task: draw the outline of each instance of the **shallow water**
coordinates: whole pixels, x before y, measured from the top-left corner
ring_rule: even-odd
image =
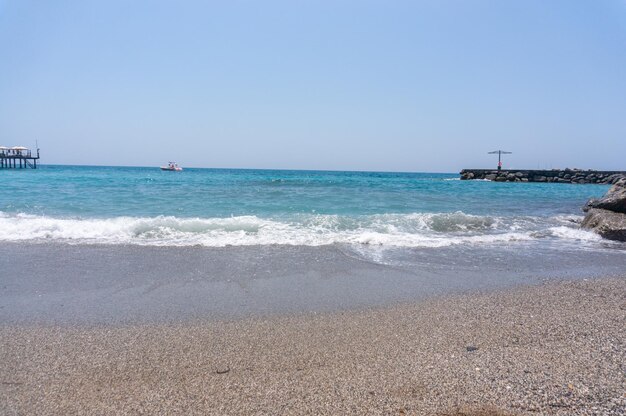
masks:
[[[126,324],[254,317],[298,313],[333,312],[391,305],[400,302],[413,302],[433,296],[508,288],[519,285],[530,285],[556,279],[576,279],[612,276],[626,277],[626,256],[619,250],[591,251],[564,249],[539,253],[520,247],[455,247],[395,249],[387,253],[387,264],[365,258],[350,245],[304,246],[247,246],[216,248],[196,247],[154,247],[146,246],[1,243],[0,250],[0,324]]]

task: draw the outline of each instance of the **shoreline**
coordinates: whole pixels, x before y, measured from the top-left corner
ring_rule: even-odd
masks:
[[[298,246],[267,246],[212,248],[190,247],[99,246],[46,244],[34,245],[13,243],[0,245],[0,269],[9,271],[0,280],[0,323],[83,324],[130,324],[179,322],[218,318],[222,319],[349,311],[419,301],[442,295],[488,291],[552,281],[614,276],[621,276],[626,265],[626,253],[622,250],[526,250],[517,246],[457,247],[391,251],[362,253],[347,246],[333,245],[316,247]],[[367,256],[384,254],[383,261]]]
[[[559,414],[621,414],[626,408],[624,365],[626,357],[626,277],[554,282],[535,286],[517,287],[476,294],[450,294],[414,302],[359,311],[239,319],[230,321],[209,320],[169,324],[101,325],[86,327],[0,324],[0,411],[4,414],[149,413],[254,414],[342,414],[346,413],[472,415]]]

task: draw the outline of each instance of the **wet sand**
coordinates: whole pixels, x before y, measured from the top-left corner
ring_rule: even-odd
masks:
[[[356,252],[348,246],[260,246],[215,248],[3,243],[0,247],[0,276],[0,324],[69,324],[92,325],[164,324],[201,319],[234,319],[361,310],[423,300],[435,296],[501,289],[523,285],[532,285],[563,279],[571,280],[621,275],[626,269],[626,253],[623,249],[589,250],[558,248],[551,250],[520,246],[465,246],[428,249],[381,250],[376,247],[364,247],[367,254]],[[378,253],[382,258],[372,260]]]
[[[622,415],[626,410],[626,276],[602,279],[553,282],[541,285],[500,289],[488,293],[452,294],[364,310],[222,320],[200,319],[166,323],[63,325],[3,322],[0,328],[0,414],[213,414],[217,415],[266,414],[393,414],[438,415],[575,414]]]

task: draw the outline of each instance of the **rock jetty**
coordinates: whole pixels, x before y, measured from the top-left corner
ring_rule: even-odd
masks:
[[[618,181],[626,176],[626,172],[620,171],[603,171],[572,169],[534,170],[504,170],[474,169],[463,169],[460,173],[460,180],[489,180],[499,182],[536,182],[559,183],[598,184],[614,184]]]
[[[599,199],[592,199],[584,206],[583,211],[587,213],[581,225],[582,228],[593,230],[603,237],[608,239],[620,241],[626,241],[626,175],[623,176],[617,180],[605,196]]]

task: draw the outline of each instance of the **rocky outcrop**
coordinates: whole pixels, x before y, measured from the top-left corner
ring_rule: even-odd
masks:
[[[626,176],[618,179],[605,196],[599,199],[593,199],[588,202],[582,210],[587,213],[581,225],[582,228],[593,230],[603,237],[608,239],[620,241],[626,241]]]
[[[537,182],[560,183],[599,184],[613,184],[625,177],[626,172],[614,171],[602,171],[573,169],[533,170],[503,170],[473,169],[463,169],[460,173],[461,180],[488,180],[500,182]]]
[[[616,182],[614,186],[608,191],[606,195],[599,199],[590,199],[582,210],[586,212],[593,208],[606,210],[618,213],[626,214],[626,178],[622,178]]]
[[[581,225],[583,228],[590,229],[594,231],[603,237],[611,240],[626,241],[626,215],[602,209],[591,208],[587,213]]]

